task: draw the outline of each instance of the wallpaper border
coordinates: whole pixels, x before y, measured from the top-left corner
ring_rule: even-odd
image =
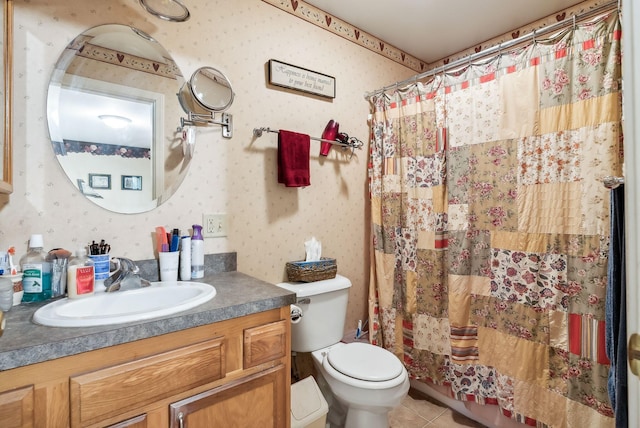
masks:
[[[362,30],[324,11],[301,0],[261,0],[315,25],[355,43],[365,48],[382,55],[390,59],[416,71],[424,71],[428,68],[426,63],[386,42],[373,36]]]
[[[531,33],[534,31],[552,24],[569,19],[574,15],[581,14],[601,5],[612,2],[609,0],[587,0],[542,19],[471,47],[431,63],[427,63],[364,31],[320,9],[301,0],[261,0],[317,26],[355,43],[362,47],[382,55],[417,72],[422,72],[445,65],[456,60],[482,51],[497,45]]]

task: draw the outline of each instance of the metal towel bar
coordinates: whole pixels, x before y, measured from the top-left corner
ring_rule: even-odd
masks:
[[[315,137],[308,137],[312,140],[318,141],[325,142],[341,147],[346,150],[346,149],[350,149],[353,151],[356,149],[362,149],[363,145],[361,141],[354,137],[350,137],[345,134],[340,134],[345,137],[343,137],[343,141],[335,140],[329,140],[321,138]],[[254,128],[253,133],[255,137],[261,137],[264,132],[279,133],[279,130],[275,130],[267,127],[263,127],[259,128]]]

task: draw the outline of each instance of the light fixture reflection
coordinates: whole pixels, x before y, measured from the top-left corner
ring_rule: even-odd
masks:
[[[179,0],[139,0],[140,5],[148,12],[155,16],[167,21],[176,22],[184,22],[190,18],[190,13],[187,7]]]
[[[108,126],[114,129],[122,129],[128,126],[132,122],[129,118],[117,115],[99,115],[98,117]]]

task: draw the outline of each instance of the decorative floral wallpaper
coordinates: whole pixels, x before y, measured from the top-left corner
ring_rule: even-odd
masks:
[[[253,129],[261,126],[300,132],[319,137],[330,118],[339,122],[340,130],[366,142],[368,135],[366,91],[412,75],[413,71],[257,0],[189,0],[191,19],[184,23],[169,23],[150,16],[134,0],[87,0],[80,2],[32,0],[14,0],[14,193],[0,196],[0,248],[15,246],[19,257],[26,252],[30,234],[43,233],[45,248],[65,247],[73,251],[93,240],[104,239],[111,244],[113,254],[138,259],[154,258],[154,227],[160,225],[187,233],[193,224],[202,223],[202,214],[228,213],[228,238],[205,238],[206,253],[234,251],[238,253],[238,270],[273,283],[284,281],[286,261],[304,259],[304,241],[314,236],[323,243],[323,254],[338,259],[338,272],[352,279],[348,326],[354,329],[358,319],[365,319],[368,281],[368,222],[365,208],[367,149],[359,150],[353,157],[333,148],[328,158],[319,157],[319,143],[312,141],[310,166],[311,185],[303,189],[287,188],[277,183],[276,134],[268,134],[254,140]],[[47,87],[55,64],[69,42],[92,26],[109,23],[133,25],[153,37],[168,50],[183,76],[190,76],[199,67],[212,66],[227,74],[237,95],[229,111],[233,116],[234,134],[231,140],[222,138],[220,127],[198,128],[193,162],[179,190],[159,208],[140,214],[117,214],[104,210],[81,195],[65,175],[54,156],[47,129]],[[336,77],[337,88],[336,99],[328,100],[267,85],[266,65],[271,58]]]
[[[390,58],[258,0],[189,0],[191,19],[184,23],[170,23],[151,17],[133,0],[86,0],[79,2],[32,0],[14,0],[14,24],[13,195],[0,195],[0,248],[15,246],[19,256],[26,252],[30,234],[43,233],[45,248],[65,247],[72,251],[98,238],[110,242],[113,254],[138,259],[154,258],[154,227],[160,225],[188,232],[193,224],[202,223],[202,214],[228,213],[228,237],[205,239],[206,253],[234,251],[238,253],[238,270],[270,282],[284,281],[286,261],[304,259],[304,242],[314,236],[322,242],[323,254],[338,259],[338,272],[352,280],[347,328],[354,328],[357,320],[367,317],[369,214],[367,210],[367,148],[352,156],[333,148],[328,158],[318,156],[319,143],[312,141],[310,165],[311,185],[305,189],[287,188],[277,183],[276,134],[253,138],[253,128],[261,127],[291,130],[319,137],[330,118],[338,122],[341,131],[367,142],[369,108],[363,94],[415,74],[416,64],[396,61],[403,55],[395,50]],[[233,114],[234,134],[231,140],[222,139],[219,127],[199,128],[193,162],[179,190],[159,208],[140,214],[119,214],[106,211],[85,198],[70,182],[55,159],[47,129],[47,89],[53,67],[69,42],[88,28],[109,22],[135,26],[154,38],[168,50],[183,76],[190,76],[198,67],[213,66],[227,74],[233,86],[236,98],[228,113]],[[266,65],[271,58],[336,77],[336,99],[328,100],[268,85]],[[368,39],[372,48],[377,41]]]

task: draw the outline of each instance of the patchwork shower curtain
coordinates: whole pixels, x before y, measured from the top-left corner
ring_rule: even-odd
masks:
[[[614,426],[607,390],[609,363],[605,351],[604,327],[609,235],[609,196],[601,178],[622,173],[620,25],[616,13],[593,23],[573,27],[551,40],[540,41],[467,68],[456,74],[436,75],[428,84],[418,82],[390,93],[372,95],[370,182],[372,225],[372,264],[369,306],[372,340],[402,358],[412,378],[449,386],[453,398],[498,406],[504,415],[535,427],[601,427]]]

